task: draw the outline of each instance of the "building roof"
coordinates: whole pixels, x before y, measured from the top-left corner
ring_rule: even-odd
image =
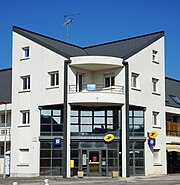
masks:
[[[8,69],[0,70],[0,103],[11,103],[11,96],[12,80],[12,69],[10,68]]]
[[[165,81],[165,85],[166,101],[166,106],[174,107],[176,108],[180,108],[180,102],[178,104],[178,99],[180,100],[180,81],[178,80],[177,80],[170,78],[166,77]],[[176,97],[178,98],[174,98],[175,97]]]
[[[164,32],[163,31],[149,34],[141,36],[131,38],[103,44],[96,45],[88,47],[82,47],[74,45],[58,40],[49,37],[30,31],[14,26],[13,31],[37,43],[61,55],[68,59],[71,57],[80,56],[109,56],[122,58],[126,59],[132,56],[138,52],[164,36]]]

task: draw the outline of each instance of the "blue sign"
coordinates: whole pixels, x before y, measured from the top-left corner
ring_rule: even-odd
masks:
[[[155,138],[153,139],[149,139],[148,142],[149,147],[154,147],[156,145],[156,141]]]
[[[62,144],[62,138],[54,138],[54,146],[61,146]]]
[[[96,84],[87,84],[87,90],[90,91],[96,90]]]

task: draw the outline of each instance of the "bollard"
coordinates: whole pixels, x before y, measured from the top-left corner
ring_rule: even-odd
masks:
[[[13,182],[13,185],[18,185],[18,183],[17,182]]]
[[[47,179],[44,180],[44,185],[49,185],[49,180]]]

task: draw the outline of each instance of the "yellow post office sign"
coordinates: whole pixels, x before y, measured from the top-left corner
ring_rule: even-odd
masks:
[[[106,142],[110,142],[113,141],[115,136],[112,134],[106,134],[104,137],[104,141]]]
[[[158,132],[156,130],[152,130],[149,134],[148,137],[152,139],[156,138],[158,136]]]
[[[70,160],[70,168],[74,168],[74,160]]]

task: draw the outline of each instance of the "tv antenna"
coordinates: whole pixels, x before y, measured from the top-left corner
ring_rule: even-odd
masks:
[[[79,15],[79,13],[72,13],[74,14],[70,14],[64,15],[64,17],[66,20],[66,22],[62,25],[66,27],[66,32],[65,39],[68,40],[69,36],[70,38],[69,33],[69,24],[71,24],[74,20],[73,16]]]

